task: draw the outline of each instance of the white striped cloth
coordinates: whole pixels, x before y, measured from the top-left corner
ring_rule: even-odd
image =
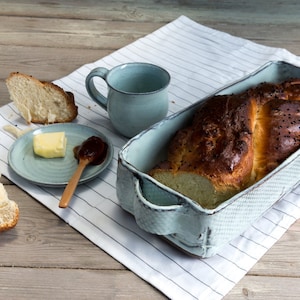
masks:
[[[169,90],[170,100],[169,114],[174,113],[220,88],[254,71],[262,65],[271,60],[284,60],[300,66],[300,59],[284,49],[272,48],[257,44],[247,40],[205,27],[182,15],[169,24],[100,60],[83,66],[64,78],[54,81],[64,89],[73,91],[79,110],[78,123],[94,127],[110,137],[115,149],[114,158],[108,169],[99,175],[95,180],[79,186],[68,209],[59,209],[58,205],[62,192],[62,188],[46,188],[31,184],[14,174],[7,165],[7,153],[15,139],[2,129],[0,135],[1,142],[0,161],[1,173],[6,176],[93,242],[142,278],[154,286],[171,299],[222,299],[248,271],[300,216],[300,187],[278,202],[246,231],[227,245],[214,257],[207,259],[194,258],[180,252],[161,239],[138,228],[132,216],[122,210],[116,195],[116,175],[118,151],[127,140],[115,133],[107,117],[107,113],[89,99],[84,84],[85,78],[89,71],[98,66],[110,68],[122,63],[134,61],[144,61],[160,65],[169,71],[172,78]],[[0,109],[0,127],[9,124],[17,125],[20,129],[28,127],[20,117],[14,105],[10,103]],[[105,94],[106,88],[104,82],[99,82],[99,87]]]

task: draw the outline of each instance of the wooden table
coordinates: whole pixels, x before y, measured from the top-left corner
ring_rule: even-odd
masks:
[[[72,71],[84,64],[97,60],[149,33],[180,16],[184,15],[204,25],[266,45],[286,48],[296,54],[300,55],[300,1],[227,1],[175,0],[107,1],[89,0],[85,1],[75,0],[64,1],[0,0],[0,105],[10,102],[4,81],[10,72],[18,71],[33,75],[39,79],[51,81],[67,75]],[[5,183],[9,196],[19,204],[21,215],[17,228],[0,234],[0,299],[162,299],[166,297],[97,247],[55,215],[2,176],[1,182]],[[300,292],[300,225],[299,220],[286,233],[248,273],[225,298],[227,299],[298,299]]]

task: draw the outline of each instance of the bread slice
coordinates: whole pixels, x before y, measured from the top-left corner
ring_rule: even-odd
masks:
[[[65,92],[62,88],[50,82],[43,82],[29,75],[14,72],[6,79],[6,83],[11,99],[14,103],[21,114],[28,124],[35,123],[45,124],[70,122],[76,118],[78,114],[78,109],[75,104],[73,92]]]
[[[6,191],[2,183],[0,183],[0,232],[3,231],[10,229],[16,226],[17,223],[19,218],[19,209],[17,203],[14,201],[9,199]]]

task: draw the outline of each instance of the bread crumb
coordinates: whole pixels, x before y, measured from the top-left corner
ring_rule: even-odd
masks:
[[[3,128],[5,131],[11,134],[15,137],[18,138],[25,134],[26,133],[32,130],[32,128],[30,128],[23,130],[20,129],[16,126],[15,126],[8,124],[9,125],[4,125]]]

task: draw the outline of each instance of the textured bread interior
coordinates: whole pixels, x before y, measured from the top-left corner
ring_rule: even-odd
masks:
[[[50,82],[42,82],[31,76],[15,72],[10,74],[6,81],[6,83],[11,99],[15,104],[17,108],[27,123],[40,123],[44,124],[69,122],[75,119],[78,113],[73,94],[70,92],[66,92],[58,86]]]
[[[232,196],[236,193],[236,189],[232,187],[231,189],[227,188],[222,191],[216,189],[210,180],[203,176],[189,172],[183,172],[173,173],[166,170],[161,169],[157,170],[153,173],[153,177],[160,182],[165,185],[176,191],[178,191],[182,194],[199,203],[203,207],[210,209],[214,208]]]
[[[0,231],[4,231],[12,228],[17,224],[19,217],[19,209],[17,203],[14,201],[9,199],[6,191],[3,185],[3,184],[0,183]]]

